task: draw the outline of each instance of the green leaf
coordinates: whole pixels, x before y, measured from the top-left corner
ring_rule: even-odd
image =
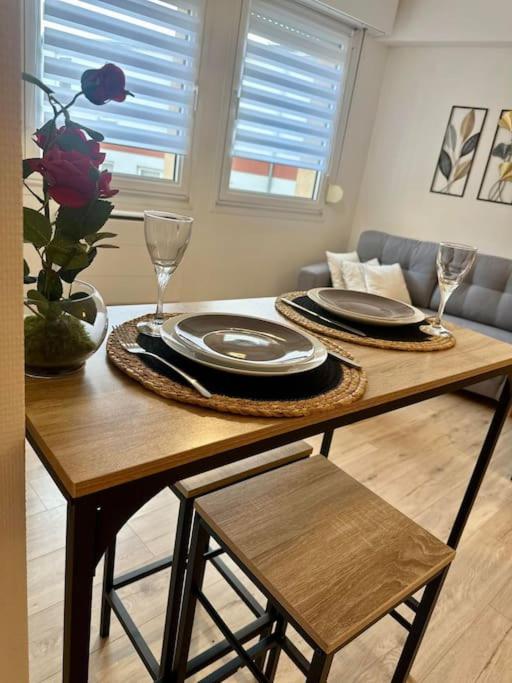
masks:
[[[73,121],[69,121],[67,125],[70,126],[82,129],[95,141],[100,142],[104,140],[104,135],[99,132],[84,125]]]
[[[22,162],[23,181],[24,180],[30,176],[34,171],[31,166],[30,163],[31,159],[24,159]]]
[[[58,147],[64,151],[77,151],[87,156],[89,153],[89,148],[86,140],[66,130],[58,135]]]
[[[23,274],[24,284],[32,284],[36,282],[38,280],[34,277],[30,275],[30,269],[28,264],[26,260],[24,258],[23,265]]]
[[[73,282],[80,272],[86,268],[91,265],[97,254],[97,249],[93,247],[87,254],[87,265],[81,268],[73,269],[62,269],[59,271],[59,275],[62,280],[70,284]]]
[[[97,232],[105,223],[108,219],[113,209],[113,203],[102,200],[96,200],[84,208],[79,208],[61,207],[58,212],[56,222],[56,235],[71,240],[80,240]]]
[[[53,90],[47,86],[39,79],[32,75],[22,71],[22,78],[25,82],[29,82],[37,86],[41,89],[48,95],[53,93]]]
[[[51,238],[52,232],[50,221],[42,214],[31,208],[23,207],[23,237],[25,243],[31,243],[37,248],[41,248],[47,245]]]
[[[46,252],[47,257],[51,262],[61,266],[65,269],[83,269],[89,265],[86,249],[82,244],[65,239],[61,237],[56,237],[47,245]]]
[[[38,310],[42,315],[46,315],[49,309],[49,302],[39,291],[35,290],[29,290],[27,293],[27,299],[28,299],[36,305]]]
[[[47,300],[52,301],[57,301],[62,297],[63,289],[61,280],[57,272],[53,270],[41,270],[37,280],[37,288],[40,293],[44,295]]]
[[[113,238],[117,237],[117,234],[108,232],[99,232],[99,233],[87,235],[83,239],[90,245],[92,245],[99,241],[103,239]]]
[[[68,314],[72,315],[78,319],[84,321],[93,325],[97,316],[97,308],[94,300],[86,292],[75,292],[70,296],[68,300],[62,303],[62,307]]]

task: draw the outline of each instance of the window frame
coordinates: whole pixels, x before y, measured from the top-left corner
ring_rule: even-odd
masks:
[[[264,208],[289,212],[316,214],[322,214],[325,207],[326,192],[331,180],[339,173],[343,145],[346,132],[357,71],[363,41],[364,31],[359,25],[325,12],[320,8],[297,6],[297,13],[313,12],[329,22],[336,21],[352,31],[350,50],[341,104],[336,117],[332,148],[327,170],[321,173],[320,178],[317,182],[317,196],[313,198],[293,197],[275,194],[230,189],[229,185],[232,159],[231,151],[238,111],[239,95],[244,65],[246,41],[250,16],[251,0],[242,0],[238,32],[236,53],[231,83],[231,95],[227,115],[226,129],[216,205],[260,209]],[[276,5],[282,4],[279,0],[275,0]]]
[[[189,155],[178,155],[179,173],[179,183],[166,178],[149,178],[135,174],[113,173],[113,184],[124,196],[141,197],[158,200],[171,200],[188,205],[190,200],[192,169],[198,153],[197,130],[200,76],[206,37],[206,8],[207,0],[202,0],[201,13],[201,24],[199,40],[198,66],[195,87],[196,94],[191,125],[191,139]],[[42,0],[23,0],[23,10],[24,70],[40,77],[42,72],[42,56],[43,18],[41,10]],[[23,149],[25,157],[33,156],[36,150],[32,137],[37,125],[39,93],[29,84],[25,84],[23,91],[24,136]],[[40,185],[41,181],[32,177],[28,181],[29,185]]]

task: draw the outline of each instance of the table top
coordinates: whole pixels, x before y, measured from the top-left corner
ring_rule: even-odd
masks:
[[[389,351],[346,343],[342,343],[363,365],[368,377],[368,389],[362,399],[348,406],[298,418],[260,418],[231,415],[168,401],[146,390],[108,362],[104,344],[80,372],[58,379],[26,379],[26,415],[28,433],[71,498],[76,498],[151,475],[200,462],[208,470],[208,459],[215,455],[347,415],[355,419],[366,410],[418,395],[429,390],[447,390],[458,382],[472,379],[476,382],[492,373],[512,374],[512,346],[463,328],[455,328],[457,345],[448,351],[428,352]],[[274,298],[251,299],[185,303],[165,306],[167,311],[217,311],[250,314],[282,321],[274,306]],[[151,306],[116,306],[109,309],[110,323],[117,324],[151,311]]]

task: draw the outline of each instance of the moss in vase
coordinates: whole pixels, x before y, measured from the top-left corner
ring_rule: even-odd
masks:
[[[29,316],[24,319],[25,343],[25,361],[28,366],[39,367],[61,367],[67,364],[74,366],[81,364],[89,354],[95,350],[95,345],[80,321],[72,316],[64,314],[56,319],[48,320],[39,316]]]

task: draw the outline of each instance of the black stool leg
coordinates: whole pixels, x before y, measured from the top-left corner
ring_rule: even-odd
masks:
[[[259,654],[254,658],[254,662],[259,669],[263,670],[265,662],[267,656],[267,652]],[[271,635],[273,627],[272,623],[264,629],[261,633],[259,639],[260,641]],[[266,611],[268,614],[275,613],[275,609],[273,607],[271,602],[267,601],[266,607]]]
[[[209,544],[209,535],[199,517],[196,516],[193,529],[189,560],[189,564],[183,597],[183,604],[173,669],[173,680],[177,683],[183,683],[185,678],[197,600],[197,593],[202,587],[206,565],[206,560],[204,556]]]
[[[108,637],[110,633],[111,613],[111,607],[106,596],[111,591],[113,586],[116,545],[116,540],[115,538],[105,552],[104,563],[103,581],[101,605],[100,630],[100,637],[104,638]]]
[[[410,631],[400,657],[392,679],[392,683],[405,683],[408,677],[432,614],[448,571],[449,566],[435,578],[426,586]]]
[[[326,683],[332,663],[333,658],[333,654],[328,655],[321,650],[315,650],[313,658],[307,678],[305,683]]]
[[[183,591],[183,587],[186,573],[190,534],[193,516],[193,501],[188,499],[181,499],[177,526],[174,546],[170,585],[167,606],[159,674],[158,681],[162,683],[166,683],[171,680],[173,663]]]
[[[277,611],[274,607],[269,607],[267,611],[271,614],[276,617],[276,626],[274,634],[278,641],[274,647],[269,652],[264,674],[269,683],[273,683],[275,679],[279,660],[282,649],[282,642],[281,642],[285,635],[287,624],[286,620]]]

